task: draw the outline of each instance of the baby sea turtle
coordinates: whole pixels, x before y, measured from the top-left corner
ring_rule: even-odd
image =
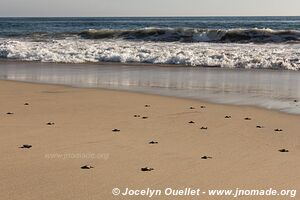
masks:
[[[113,129],[112,132],[120,132],[120,130],[118,129]]]
[[[149,144],[158,144],[158,142],[152,141],[150,141]]]
[[[48,122],[46,125],[50,126],[56,124],[53,122]]]
[[[299,100],[294,100],[295,103],[299,102],[297,101]]]
[[[33,145],[25,144],[20,147],[18,148],[31,148],[32,146]]]
[[[203,130],[207,130],[209,128],[207,127],[202,127],[199,129]]]
[[[212,159],[212,157],[208,156],[202,156],[201,159]]]
[[[190,124],[194,124],[196,122],[192,121],[189,121]]]
[[[145,116],[143,117],[141,118],[143,119],[147,119],[149,118]]]
[[[195,109],[195,107],[190,107],[190,109]]]
[[[245,118],[243,119],[245,120],[251,120],[251,118],[247,117]]]
[[[80,168],[82,169],[91,169],[95,167],[89,165],[85,165]]]
[[[140,117],[140,115],[134,115],[134,117]]]
[[[206,108],[206,106],[200,106],[200,108]]]
[[[145,104],[145,107],[149,107],[151,106],[147,104],[146,106]]]
[[[231,118],[231,116],[225,116],[226,120],[227,119]]]
[[[274,129],[274,131],[278,132],[282,132],[284,130],[280,129]]]
[[[26,106],[30,104],[28,103],[24,103],[25,106],[26,104]]]
[[[150,171],[154,170],[154,168],[144,167],[140,169],[142,170],[140,171]]]
[[[8,112],[5,114],[9,115],[13,115],[15,113],[12,112]]]
[[[264,128],[264,126],[258,125],[257,124],[256,128]]]
[[[281,152],[289,152],[289,150],[285,149],[281,149],[277,151]]]

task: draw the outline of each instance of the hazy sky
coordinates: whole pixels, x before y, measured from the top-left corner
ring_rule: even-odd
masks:
[[[239,15],[282,15],[295,15],[300,16],[300,0],[0,0],[0,16],[200,16]]]

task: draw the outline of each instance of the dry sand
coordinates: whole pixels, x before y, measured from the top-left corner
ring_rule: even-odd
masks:
[[[212,189],[270,189],[300,189],[300,117],[256,108],[218,105],[183,99],[96,89],[82,89],[61,86],[0,81],[0,148],[1,152],[0,169],[0,200],[89,200],[130,199],[150,199],[146,197],[131,197],[113,196],[111,190],[116,187],[124,191],[127,187],[133,189],[158,189],[163,190],[167,187],[178,189],[189,187],[198,188],[205,191]],[[240,199],[291,199],[288,197],[243,197]],[[233,197],[211,197],[204,195],[193,199],[233,199]],[[174,197],[158,196],[154,199],[191,199],[192,197]],[[141,172],[142,167],[155,168],[150,172]],[[24,144],[31,144],[32,149],[18,148]],[[92,165],[93,169],[80,169],[85,165]],[[278,152],[281,148],[289,149],[288,153]],[[201,159],[202,156],[211,156],[213,159]],[[158,144],[149,145],[149,141],[157,141]],[[284,130],[281,132],[274,132],[276,128]],[[55,125],[46,125],[52,121]],[[255,128],[261,124],[264,128]],[[120,132],[111,131],[118,128]],[[244,120],[248,116],[252,120]],[[187,123],[194,120],[195,124]],[[207,130],[200,129],[203,125]],[[151,107],[144,107],[147,103]],[[196,109],[189,109],[192,105]],[[224,117],[230,115],[229,120]],[[141,119],[146,115],[148,119]],[[138,114],[142,117],[133,117]],[[201,109],[201,105],[207,106]],[[6,112],[15,113],[10,115]]]

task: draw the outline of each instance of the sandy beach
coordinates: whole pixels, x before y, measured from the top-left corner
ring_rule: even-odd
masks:
[[[119,188],[122,193],[127,188],[139,190],[150,188],[159,190],[193,188],[205,191],[216,189],[255,189],[300,190],[300,153],[299,116],[251,107],[220,105],[186,99],[98,89],[85,89],[53,85],[24,83],[8,81],[0,81],[0,108],[1,112],[0,123],[1,145],[0,198],[7,200],[51,200],[148,199],[148,196],[113,196],[112,188]],[[233,196],[211,196],[202,193],[201,197],[156,195],[155,199],[189,199],[193,198],[210,199],[233,199]],[[290,199],[290,196],[244,196],[240,199]],[[146,167],[155,169],[151,171],[140,171]],[[31,148],[21,148],[24,144],[31,145]],[[86,165],[92,169],[81,169]],[[284,148],[287,152],[280,152]]]

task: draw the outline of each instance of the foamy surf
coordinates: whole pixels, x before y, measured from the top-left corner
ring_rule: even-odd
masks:
[[[117,40],[115,39],[107,40],[89,40],[77,38],[67,38],[60,40],[50,40],[42,41],[2,39],[0,41],[0,57],[3,59],[10,59],[26,61],[54,62],[61,63],[113,62],[128,63],[172,64],[177,65],[218,67],[225,68],[265,69],[277,69],[300,70],[300,51],[299,44],[276,44],[272,43],[264,44],[215,43],[204,42],[198,43],[164,42],[137,41]]]

